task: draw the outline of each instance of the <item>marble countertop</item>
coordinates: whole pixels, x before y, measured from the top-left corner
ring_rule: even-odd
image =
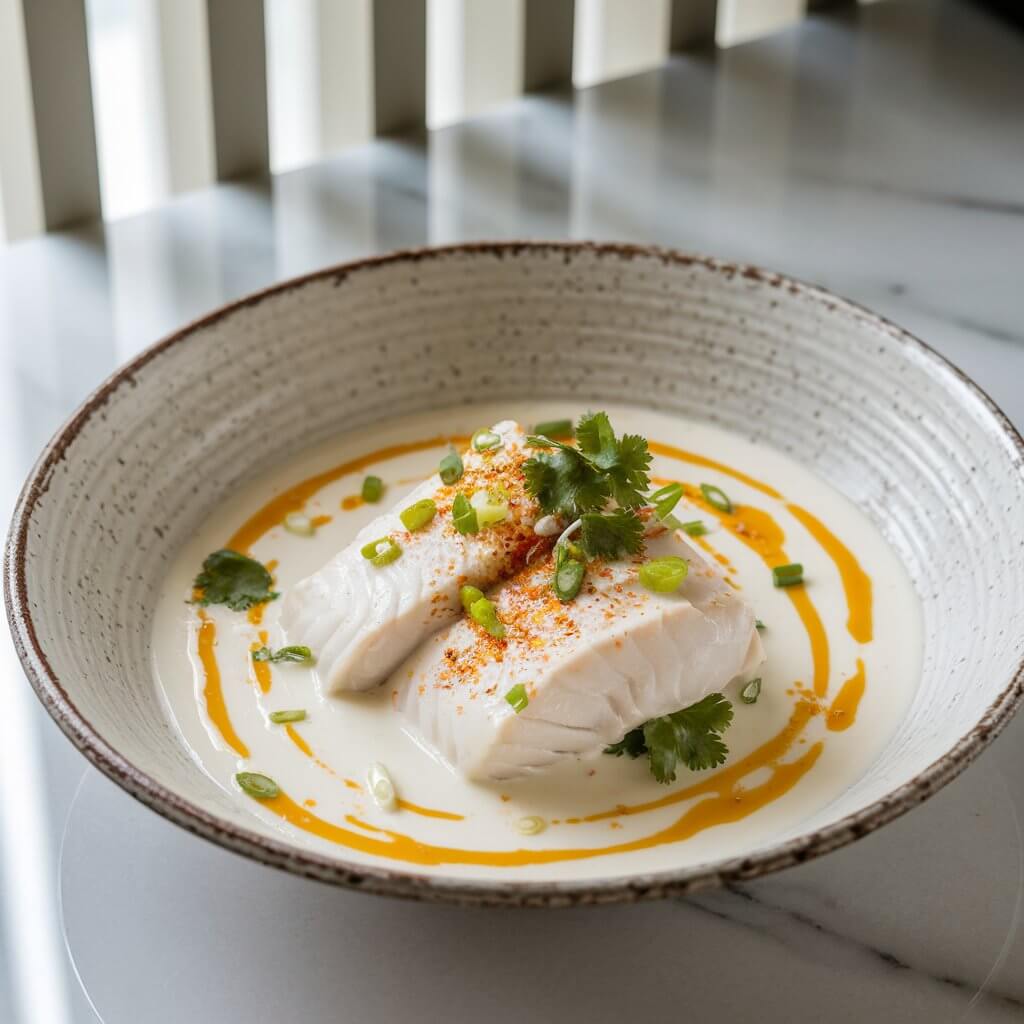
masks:
[[[9,508],[37,451],[68,413],[113,367],[182,322],[257,287],[322,265],[395,248],[471,238],[566,237],[648,241],[758,263],[823,284],[910,328],[971,374],[1021,428],[1024,422],[1024,36],[963,2],[893,0],[844,14],[816,15],[794,30],[713,56],[677,58],[662,70],[578,92],[535,95],[483,118],[420,138],[381,141],[308,169],[186,196],[154,213],[0,248],[0,493]],[[373,899],[284,876],[200,842],[148,812],[87,766],[39,708],[5,642],[5,710],[0,760],[0,1020],[28,1024],[207,1022],[469,1020],[959,1021],[1024,1021],[1024,937],[1019,926],[1024,873],[1024,719],[1018,718],[975,764],[931,801],[875,834],[819,861],[740,887],[673,902],[554,912],[485,912]]]

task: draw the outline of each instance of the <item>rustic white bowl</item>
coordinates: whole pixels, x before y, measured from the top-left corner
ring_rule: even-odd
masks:
[[[565,904],[676,894],[710,883],[759,875],[842,846],[917,804],[954,777],[998,732],[1024,696],[1024,443],[995,406],[965,377],[916,339],[878,317],[816,288],[752,268],[665,251],[615,244],[479,244],[406,253],[333,268],[273,288],[219,310],[142,353],[92,395],[46,448],[25,486],[13,520],[6,554],[5,585],[9,620],[24,668],[47,710],[91,761],[133,795],[171,820],[230,849],[310,877],[392,894],[483,903]],[[165,719],[151,675],[148,638],[157,586],[179,547],[208,513],[246,477],[322,439],[401,413],[480,399],[523,396],[637,402],[713,422],[793,455],[851,498],[874,520],[904,561],[922,602],[925,637],[923,678],[909,714],[872,770],[792,839],[736,859],[643,876],[621,875],[575,883],[467,882],[356,865],[284,842],[196,768]]]

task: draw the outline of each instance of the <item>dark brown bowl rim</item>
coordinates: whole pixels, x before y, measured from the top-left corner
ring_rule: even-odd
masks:
[[[551,882],[469,880],[446,878],[354,863],[312,852],[221,820],[157,782],[114,750],[76,708],[50,665],[36,635],[26,588],[27,540],[32,514],[73,440],[118,387],[128,382],[157,355],[192,336],[197,330],[267,298],[328,277],[340,284],[350,275],[383,266],[460,254],[511,257],[525,251],[656,259],[678,265],[698,265],[730,277],[741,276],[782,288],[840,310],[884,332],[905,348],[914,349],[986,409],[993,419],[992,430],[1011,446],[1011,466],[1024,476],[1024,441],[1002,411],[969,377],[920,339],[867,309],[800,280],[753,266],[652,246],[617,243],[545,241],[483,241],[400,251],[337,265],[278,283],[220,307],[152,345],[117,370],[84,401],[47,444],[25,482],[11,522],[4,555],[4,592],[8,621],[20,661],[40,701],[65,734],[96,768],[149,808],[187,830],[232,851],[301,876],[377,894],[468,905],[555,906],[623,902],[685,894],[706,887],[752,879],[817,857],[862,837],[913,808],[951,781],[995,738],[1024,699],[1024,659],[974,727],[916,777],[866,807],[826,827],[742,857],[649,874]]]

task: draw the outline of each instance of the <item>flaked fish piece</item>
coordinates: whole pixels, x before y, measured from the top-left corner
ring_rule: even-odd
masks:
[[[284,601],[281,619],[289,643],[309,646],[316,656],[321,687],[328,693],[369,689],[380,683],[423,639],[463,614],[458,590],[467,583],[483,589],[521,570],[531,553],[547,551],[554,539],[538,537],[532,527],[541,514],[536,501],[525,492],[521,467],[531,453],[524,446],[526,434],[516,422],[502,421],[491,428],[501,439],[501,446],[489,451],[469,450],[463,453],[463,478],[447,487],[437,473],[361,530],[357,537],[320,570],[292,587]],[[501,488],[508,497],[508,518],[475,534],[462,535],[455,529],[450,509],[456,495]],[[364,545],[381,537],[391,537],[402,549],[401,556],[388,565],[375,566],[360,553]],[[400,520],[400,513],[417,501],[429,498],[436,502],[437,513],[426,527],[410,533]]]
[[[489,595],[507,632],[503,641],[490,636],[467,616],[431,637],[388,681],[411,735],[471,780],[505,780],[546,769],[565,758],[595,755],[649,719],[684,708],[753,670],[764,658],[752,608],[676,531],[649,539],[644,557],[592,567],[577,598],[563,605],[551,591],[552,557],[532,565]],[[639,566],[646,559],[673,555],[687,559],[690,573],[674,593],[653,593],[638,583]],[[529,703],[517,713],[506,695],[521,684]]]

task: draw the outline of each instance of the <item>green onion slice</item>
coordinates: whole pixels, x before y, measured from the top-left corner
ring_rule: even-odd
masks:
[[[680,483],[670,483],[651,494],[648,500],[654,506],[655,512],[659,520],[664,520],[673,510],[683,496],[683,489]]]
[[[551,584],[557,597],[564,603],[572,600],[579,594],[585,575],[585,566],[580,562],[567,557],[557,567]]]
[[[755,628],[759,631],[763,631],[766,627],[765,623],[759,619],[755,619]]]
[[[785,587],[803,583],[803,565],[796,563],[792,563],[786,565],[774,567],[772,571],[773,584],[777,587]]]
[[[688,564],[684,559],[677,556],[668,556],[646,562],[640,567],[639,574],[640,583],[649,590],[661,593],[667,593],[675,591],[681,585],[688,573]]]
[[[546,827],[546,821],[542,817],[534,815],[530,815],[519,818],[515,823],[515,828],[520,834],[528,836],[532,835],[536,835],[544,831]]]
[[[461,535],[479,533],[480,526],[476,510],[463,493],[455,496],[452,507],[453,522],[456,529]]]
[[[746,704],[755,704],[761,692],[762,683],[762,679],[759,677],[750,681],[741,689],[740,696],[740,700]]]
[[[300,645],[280,647],[276,652],[272,652],[270,648],[266,646],[261,647],[252,653],[253,660],[259,662],[272,662],[276,663],[285,662],[311,664],[314,660],[311,650],[308,646]]]
[[[235,775],[235,780],[243,791],[248,795],[256,799],[269,800],[279,795],[280,791],[279,787],[274,780],[263,774],[251,772],[240,772]]]
[[[706,524],[700,520],[695,520],[686,522],[681,524],[681,529],[690,536],[698,537],[707,534],[708,530]]]
[[[384,488],[383,482],[380,477],[373,475],[369,475],[364,479],[361,489],[361,496],[364,501],[370,503],[375,503],[381,500]]]
[[[425,527],[434,519],[437,510],[435,502],[431,499],[427,498],[418,501],[409,506],[400,513],[400,518],[404,526],[412,533]]]
[[[545,421],[536,425],[533,429],[533,434],[555,439],[570,438],[574,436],[574,430],[572,421],[568,419]]]
[[[469,613],[472,619],[490,635],[500,639],[506,635],[505,625],[499,619],[493,603],[484,597],[476,601],[470,606]]]
[[[304,514],[299,512],[288,513],[282,522],[285,530],[297,536],[312,536],[315,532],[315,528],[310,518]]]
[[[378,806],[387,811],[394,811],[398,805],[398,800],[394,784],[385,766],[378,762],[374,762],[369,768],[367,777],[370,793]]]
[[[524,684],[520,684],[515,685],[508,690],[505,695],[505,699],[517,715],[529,705],[529,699]]]
[[[276,724],[284,724],[306,720],[307,714],[306,709],[291,709],[271,712],[269,716],[270,721]]]
[[[442,458],[439,465],[439,474],[444,485],[451,485],[458,481],[462,476],[464,471],[464,466],[461,458],[456,452],[452,452]]]
[[[369,542],[361,548],[361,555],[376,567],[383,567],[397,560],[402,555],[402,549],[391,537],[385,536]]]
[[[494,450],[502,446],[502,439],[500,435],[489,429],[482,429],[473,434],[471,443],[473,448],[479,452]]]
[[[507,494],[503,490],[495,489],[488,490],[477,490],[469,501],[476,513],[479,528],[483,529],[503,521],[508,517],[509,505]]]
[[[714,485],[702,483],[700,489],[705,500],[714,508],[721,512],[731,514],[734,510],[734,506],[728,497],[721,489]]]
[[[469,612],[473,604],[484,598],[483,592],[479,589],[471,585],[463,585],[460,590],[460,600],[466,612]]]

